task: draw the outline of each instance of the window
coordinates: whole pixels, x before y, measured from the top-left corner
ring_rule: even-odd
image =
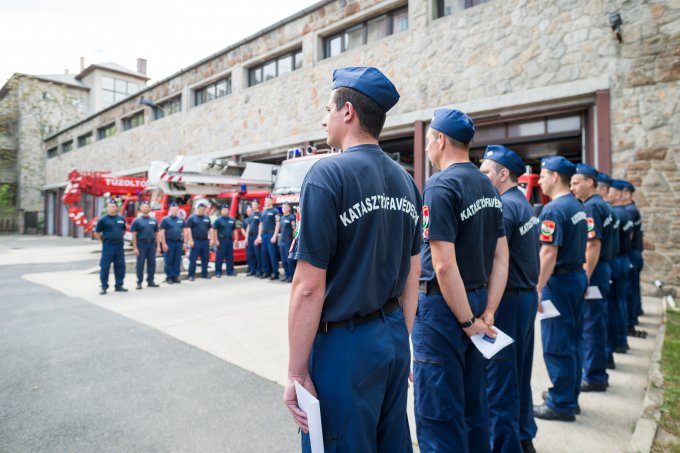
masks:
[[[47,158],[52,158],[57,156],[58,154],[58,147],[54,147],[47,150]]]
[[[195,105],[197,106],[223,96],[231,94],[231,78],[230,76],[196,90],[195,91]]]
[[[61,144],[61,150],[62,154],[65,153],[69,152],[73,150],[73,140],[70,140]]]
[[[78,148],[83,147],[88,145],[92,143],[93,139],[93,135],[91,131],[90,133],[88,133],[78,137]]]
[[[105,76],[102,79],[102,101],[104,105],[110,105],[120,101],[139,91],[139,85],[136,83]]]
[[[100,140],[114,136],[116,133],[116,127],[114,122],[110,124],[102,127],[98,129],[97,130],[97,139]]]
[[[324,41],[324,58],[330,58],[338,55],[344,52],[381,39],[387,36],[404,31],[408,29],[408,7],[403,7],[396,10],[377,16],[373,17],[366,21],[352,26],[328,37]]]
[[[490,0],[436,0],[435,14],[437,18],[447,16],[452,14],[463,10],[475,6],[492,1]]]
[[[249,86],[253,86],[291,72],[302,67],[302,50],[298,49],[267,61],[260,65],[250,68],[249,73]]]
[[[140,111],[128,117],[122,119],[122,124],[124,131],[129,130],[144,124],[144,111]]]
[[[159,109],[153,109],[154,119],[157,120],[181,111],[181,96],[178,96],[169,100],[159,103]]]

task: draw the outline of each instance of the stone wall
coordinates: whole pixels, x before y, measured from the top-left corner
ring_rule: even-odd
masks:
[[[680,76],[680,4],[679,0],[650,1],[616,0],[497,0],[439,19],[433,18],[433,0],[409,1],[409,30],[358,48],[331,59],[320,59],[322,38],[353,23],[404,3],[397,1],[360,0],[345,3],[330,2],[311,13],[283,25],[149,89],[144,95],[155,100],[179,93],[184,97],[182,112],[126,132],[48,161],[46,172],[48,184],[62,184],[71,168],[127,172],[143,170],[154,159],[168,160],[177,154],[244,155],[325,139],[320,124],[328,97],[332,69],[349,65],[378,65],[395,83],[403,98],[388,116],[387,135],[392,130],[413,128],[413,121],[428,121],[434,108],[442,106],[473,106],[469,112],[477,118],[501,111],[496,100],[514,95],[515,108],[531,110],[528,93],[560,93],[567,102],[581,84],[604,77],[611,99],[611,148],[614,176],[630,178],[640,188],[635,197],[642,210],[647,241],[645,282],[657,277],[680,289],[680,267],[677,248],[680,237],[680,184],[675,161],[680,155],[680,117],[678,83]],[[246,87],[248,67],[301,44],[304,56],[303,69],[253,87]],[[191,107],[191,87],[229,73],[232,77],[233,94],[197,107]],[[122,117],[139,107],[134,98],[62,133],[49,143],[57,143]],[[615,11],[621,14],[623,43],[619,43],[609,27],[609,15]]]

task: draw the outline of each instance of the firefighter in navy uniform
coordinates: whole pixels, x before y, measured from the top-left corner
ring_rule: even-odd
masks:
[[[296,227],[295,216],[291,212],[291,205],[285,202],[282,206],[282,212],[283,214],[279,222],[280,228],[279,251],[284,271],[284,275],[282,281],[291,283],[294,271],[294,260],[289,259],[289,251],[292,241],[294,232]]]
[[[582,377],[580,343],[582,332],[582,304],[587,285],[587,277],[584,269],[587,234],[587,217],[582,205],[570,191],[570,180],[576,170],[575,165],[560,155],[542,159],[539,181],[543,193],[552,199],[543,209],[540,216],[540,271],[537,289],[539,293],[539,311],[542,311],[540,301],[551,300],[561,316],[541,320],[541,330],[545,364],[553,386],[544,395],[544,404],[534,407],[534,416],[541,419],[565,421],[574,421],[578,406],[577,398]]]
[[[328,133],[328,145],[345,150],[335,158],[319,160],[307,174],[301,189],[301,221],[293,249],[298,268],[293,278],[289,312],[289,381],[285,387],[284,402],[302,430],[302,451],[310,451],[306,417],[297,404],[293,379],[319,398],[326,451],[380,451],[396,453],[412,451],[406,408],[410,362],[409,331],[416,311],[419,264],[421,200],[417,187],[408,173],[379,148],[378,139],[387,111],[398,101],[398,94],[392,83],[376,68],[340,68],[333,74],[333,88],[323,123]]]
[[[180,279],[181,259],[183,251],[183,231],[185,223],[183,219],[178,215],[179,211],[178,203],[172,202],[169,207],[169,214],[161,220],[158,237],[164,260],[164,271],[166,275],[166,283],[170,284],[181,283]]]
[[[231,276],[237,276],[234,270],[233,249],[233,238],[236,227],[236,220],[229,216],[229,206],[226,204],[222,204],[221,207],[220,217],[214,222],[212,230],[212,242],[216,245],[215,274],[217,278],[221,278],[223,265],[226,260],[226,275]]]
[[[248,223],[246,231],[247,245],[247,252],[253,267],[249,273],[249,274],[260,278],[263,274],[263,269],[261,259],[261,246],[257,240],[260,227],[261,217],[261,213],[259,210],[259,202],[256,200],[251,203],[252,214],[248,218]]]
[[[265,204],[260,223],[256,244],[261,244],[261,265],[262,271],[261,278],[268,278],[272,280],[279,280],[279,272],[278,253],[276,245],[279,226],[280,216],[278,209],[274,208],[271,196],[267,196],[265,200]]]
[[[480,170],[487,175],[501,195],[504,225],[509,251],[509,267],[507,284],[495,317],[497,327],[515,340],[513,344],[505,348],[486,363],[487,381],[487,393],[489,401],[491,442],[493,452],[534,452],[532,440],[536,435],[537,429],[533,414],[533,406],[530,382],[531,378],[534,346],[534,325],[538,299],[536,289],[539,271],[539,246],[537,227],[539,222],[530,203],[518,186],[518,177],[525,173],[525,164],[514,151],[499,145],[491,145],[486,148]]]
[[[583,302],[583,330],[581,338],[582,376],[580,392],[601,392],[606,391],[608,384],[607,363],[607,296],[609,289],[611,274],[611,268],[609,262],[613,256],[611,254],[611,244],[613,232],[613,218],[611,208],[598,193],[597,170],[592,166],[585,164],[577,164],[575,174],[571,180],[571,192],[583,203],[587,218],[586,271],[590,287],[597,287],[603,297],[597,298],[586,298]]]
[[[144,267],[145,261],[147,268],[147,286],[152,288],[160,286],[154,282],[156,263],[156,256],[160,251],[160,243],[157,237],[158,228],[159,226],[157,220],[149,215],[150,209],[149,201],[141,201],[140,208],[141,215],[136,218],[132,223],[130,228],[132,235],[132,241],[133,249],[136,255],[136,266],[137,284],[136,289],[141,290],[144,274]]]
[[[643,243],[643,233],[641,215],[632,197],[636,189],[634,185],[628,181],[625,181],[623,196],[624,205],[633,222],[633,234],[631,246],[628,256],[631,265],[630,276],[630,282],[628,294],[628,318],[627,335],[637,337],[646,338],[648,332],[634,328],[638,323],[638,318],[642,313],[640,286],[640,274],[644,265],[642,254],[644,248]]]
[[[125,274],[125,263],[123,243],[124,236],[126,229],[125,219],[118,214],[119,207],[116,201],[112,199],[107,202],[107,215],[102,216],[98,221],[96,225],[94,234],[96,239],[102,240],[102,253],[100,261],[100,275],[101,287],[100,294],[107,294],[110,267],[113,262],[115,281],[115,291],[120,292],[125,292],[128,290],[123,287]]]
[[[625,354],[629,349],[627,338],[628,298],[630,271],[631,264],[628,255],[631,249],[634,229],[634,222],[626,208],[623,193],[626,184],[624,180],[612,179],[609,191],[609,201],[613,207],[614,214],[620,221],[619,234],[619,253],[611,260],[612,274],[612,283],[610,289],[610,297],[617,308],[614,321],[614,353]]]
[[[430,162],[439,171],[426,182],[423,195],[423,243],[421,251],[421,269],[418,310],[413,330],[415,416],[419,446],[422,452],[453,451],[481,453],[490,451],[489,418],[484,358],[468,337],[480,333],[495,339],[494,316],[505,288],[508,270],[508,250],[502,215],[502,201],[488,178],[469,160],[469,146],[475,131],[472,120],[464,113],[457,110],[440,109],[435,111],[426,139],[426,148]]]
[[[209,218],[206,214],[206,207],[205,202],[199,201],[196,209],[196,213],[188,218],[185,224],[185,241],[188,249],[190,250],[189,255],[189,261],[188,278],[191,282],[195,279],[195,275],[197,263],[197,259],[200,255],[201,261],[201,277],[205,279],[209,279],[208,268],[210,248],[211,223]]]

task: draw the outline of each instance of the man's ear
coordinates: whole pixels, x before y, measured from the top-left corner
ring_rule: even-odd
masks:
[[[344,121],[346,122],[350,122],[355,117],[356,113],[356,112],[352,104],[348,101],[343,106],[345,110],[343,116]]]

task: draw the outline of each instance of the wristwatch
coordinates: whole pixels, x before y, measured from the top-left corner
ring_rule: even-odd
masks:
[[[461,323],[459,323],[460,327],[464,329],[470,327],[474,324],[476,320],[475,316],[472,316],[472,317],[469,321]]]

